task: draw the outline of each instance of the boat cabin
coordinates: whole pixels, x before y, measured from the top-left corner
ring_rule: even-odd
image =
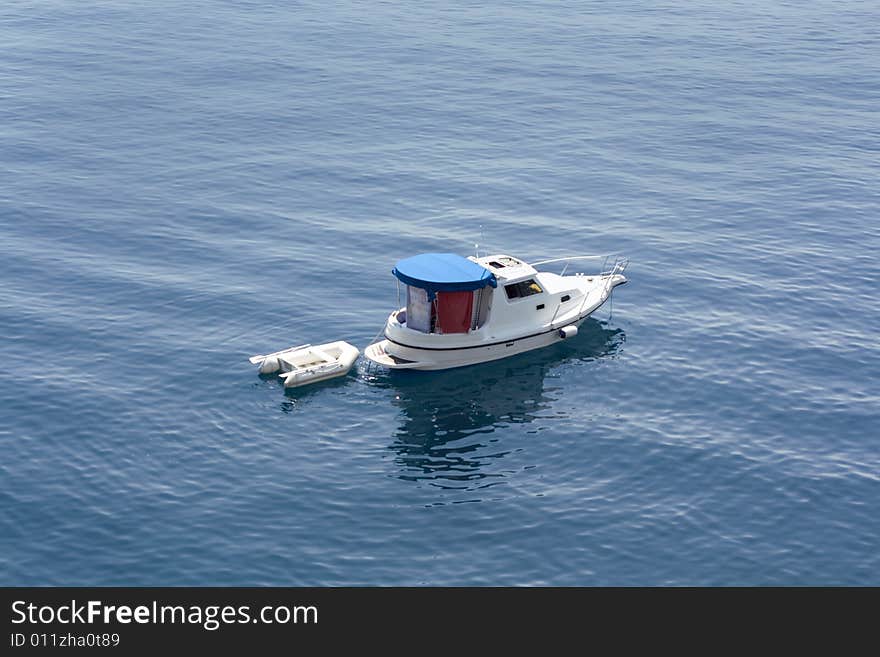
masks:
[[[439,253],[427,253],[399,261],[392,272],[406,287],[406,309],[403,318],[398,313],[398,321],[409,329],[425,333],[445,334],[466,333],[481,326],[487,317],[491,294],[485,289],[497,287],[496,276],[487,268],[471,260],[455,254]]]
[[[477,330],[488,322],[494,298],[502,298],[504,307],[536,295],[543,295],[545,291],[537,279],[537,272],[533,267],[516,258],[502,255],[468,258],[453,254],[428,253],[408,258],[397,263],[392,273],[406,286],[406,308],[397,314],[397,321],[411,330],[432,334],[461,334]]]

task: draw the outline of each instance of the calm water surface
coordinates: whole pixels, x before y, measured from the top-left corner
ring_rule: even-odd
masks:
[[[878,344],[880,216],[880,5],[868,2],[451,2],[427,6],[381,2],[13,2],[0,14],[0,584],[456,585],[513,584],[880,584],[880,348]],[[472,252],[475,244],[530,259],[575,253],[626,253],[631,282],[568,343],[495,363],[436,373],[369,372],[361,362],[350,377],[292,393],[256,373],[246,357],[293,344],[346,339],[364,348],[395,304],[394,261],[422,251]]]

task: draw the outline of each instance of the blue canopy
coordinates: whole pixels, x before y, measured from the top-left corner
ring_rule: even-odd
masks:
[[[446,253],[429,253],[415,256],[399,261],[392,272],[397,278],[406,284],[427,290],[429,299],[433,299],[438,291],[468,291],[480,289],[486,286],[497,287],[497,281],[494,274],[482,266],[459,255]]]

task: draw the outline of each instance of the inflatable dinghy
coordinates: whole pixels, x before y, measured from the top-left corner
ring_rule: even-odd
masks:
[[[278,372],[285,388],[296,387],[346,375],[351,369],[360,354],[357,348],[343,340],[315,346],[308,344],[290,348],[269,354],[252,356],[249,361],[258,366],[261,374],[270,374]]]

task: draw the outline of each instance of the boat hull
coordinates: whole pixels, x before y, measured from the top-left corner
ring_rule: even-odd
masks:
[[[449,369],[497,360],[556,344],[564,340],[557,329],[543,334],[510,340],[506,342],[462,348],[428,349],[402,344],[386,339],[369,347],[365,352],[369,359],[393,369],[437,370]],[[570,325],[580,326],[586,317]],[[387,356],[383,359],[382,352]],[[372,348],[378,345],[378,350]]]

